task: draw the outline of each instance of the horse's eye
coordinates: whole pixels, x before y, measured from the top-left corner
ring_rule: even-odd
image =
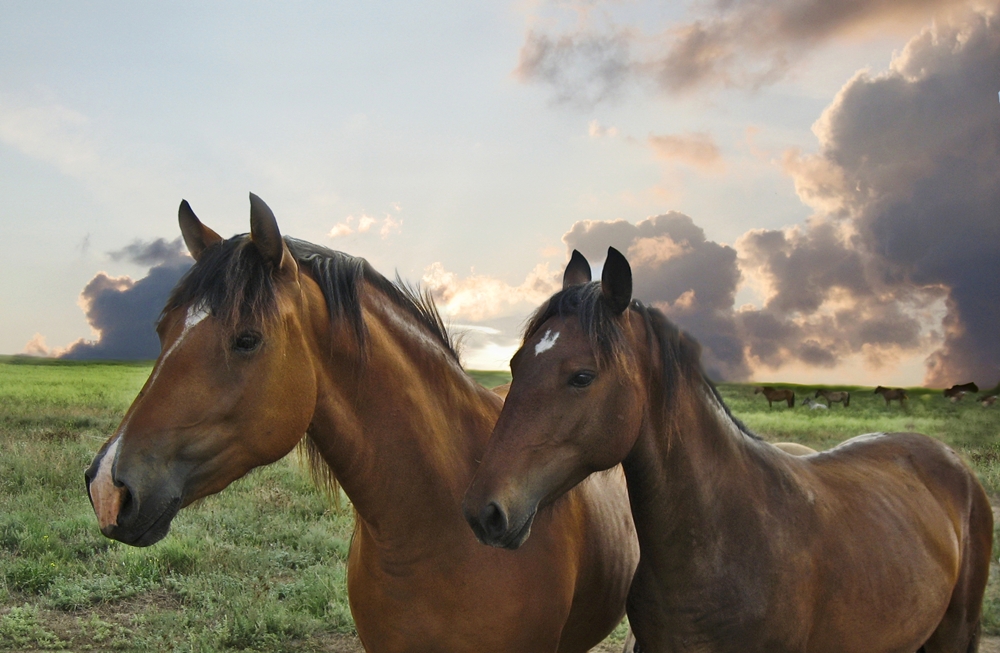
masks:
[[[593,382],[596,377],[595,373],[591,371],[581,371],[573,374],[569,380],[569,385],[578,388],[583,388],[588,386]]]
[[[250,353],[254,351],[260,346],[262,339],[261,334],[251,331],[241,333],[234,338],[232,344],[232,349],[237,352],[242,353]]]

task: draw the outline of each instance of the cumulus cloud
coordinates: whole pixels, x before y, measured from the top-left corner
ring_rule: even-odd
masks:
[[[510,314],[519,309],[533,309],[561,287],[561,271],[552,271],[547,263],[537,265],[520,285],[514,286],[494,277],[474,274],[461,279],[456,273],[447,271],[440,262],[435,262],[426,268],[421,282],[432,294],[442,314],[450,318],[478,322]]]
[[[613,97],[634,80],[650,83],[663,91],[674,94],[709,85],[756,87],[777,81],[808,52],[835,37],[898,28],[899,24],[912,25],[965,9],[969,0],[889,0],[832,2],[828,0],[707,0],[689,3],[689,21],[664,26],[656,32],[648,32],[635,25],[614,20],[614,2],[589,2],[584,9],[571,3],[566,7],[581,17],[572,29],[556,35],[533,26],[527,33],[516,70],[518,79],[551,85],[558,100],[589,104]]]
[[[740,379],[759,371],[787,367],[828,369],[857,359],[877,368],[928,354],[925,384],[939,387],[972,380],[989,388],[1000,378],[1000,301],[1000,111],[996,94],[1000,87],[1000,19],[983,11],[924,29],[907,44],[883,74],[860,73],[848,82],[814,126],[820,149],[812,155],[789,150],[782,161],[802,200],[817,211],[806,224],[778,230],[751,230],[731,248],[708,241],[690,218],[674,212],[631,225],[622,221],[576,223],[563,240],[598,261],[609,244],[628,254],[636,276],[636,296],[658,306],[705,344],[707,365],[717,378]],[[734,307],[735,291],[742,280],[763,296],[763,306]]]
[[[563,240],[598,261],[609,244],[628,254],[636,274],[636,295],[660,307],[705,344],[707,364],[719,378],[738,379],[758,370],[787,366],[828,368],[859,359],[874,367],[894,364],[902,358],[929,354],[925,384],[938,387],[971,380],[990,387],[1000,378],[1000,301],[1000,112],[995,95],[1000,88],[1000,20],[986,11],[938,22],[914,36],[883,74],[860,73],[848,82],[814,126],[820,148],[814,155],[790,150],[781,161],[802,200],[817,211],[807,224],[779,230],[752,230],[731,248],[710,242],[686,215],[666,214],[632,225],[622,221],[576,223]],[[795,12],[812,4],[779,2],[769,9],[755,3],[735,3],[718,19],[731,21],[751,10],[767,14],[777,36],[787,39],[822,36],[890,17],[909,3],[859,3],[855,6],[832,6],[807,20]],[[736,308],[732,302],[741,279],[763,295],[763,305]]]
[[[137,241],[119,251],[108,253],[112,259],[152,266],[145,277],[135,280],[128,276],[112,277],[101,271],[90,280],[81,293],[80,303],[92,328],[99,334],[96,340],[79,340],[60,352],[50,350],[44,346],[44,337],[37,336],[32,342],[36,351],[69,359],[153,359],[159,355],[159,342],[154,329],[155,323],[172,289],[193,262],[184,252],[182,241],[178,238],[172,242],[158,239],[148,243]]]
[[[563,236],[564,243],[599,264],[610,244],[626,254],[633,266],[635,296],[658,307],[702,342],[706,367],[715,379],[742,380],[771,369],[828,369],[860,362],[877,369],[927,357],[925,384],[939,387],[972,380],[989,388],[1000,378],[1000,218],[1000,105],[1000,20],[989,10],[972,11],[963,3],[899,0],[862,3],[821,3],[817,0],[720,2],[711,16],[672,29],[658,58],[637,59],[637,32],[609,26],[611,38],[595,39],[584,20],[573,33],[556,39],[534,31],[522,55],[521,77],[551,82],[565,96],[580,79],[590,84],[583,98],[605,97],[625,82],[606,75],[660,74],[664,88],[678,89],[712,80],[736,84],[738,74],[761,80],[782,69],[785,54],[834,36],[890,23],[903,15],[937,15],[937,21],[914,36],[883,73],[861,72],[847,82],[813,127],[820,146],[814,154],[789,149],[780,162],[802,201],[816,211],[805,224],[782,229],[748,231],[732,247],[710,241],[690,217],[673,211],[633,224],[623,221],[579,221]],[[483,308],[515,294],[511,287],[481,278],[461,283],[438,270],[440,297],[453,301],[455,310],[472,318],[495,314]],[[648,144],[664,157],[712,166],[718,160],[710,138],[650,136]],[[740,284],[752,286],[763,299],[761,306],[734,306]],[[521,293],[525,302],[536,306],[552,289],[540,287],[537,293]],[[595,120],[588,129],[592,138],[616,136]],[[758,69],[741,68],[742,54],[752,51]],[[592,65],[604,71],[588,82],[585,68]],[[951,16],[941,12],[961,5]]]
[[[588,124],[588,133],[591,138],[614,138],[619,135],[619,131],[616,127],[612,126],[607,127],[603,125],[597,120],[591,120]]]
[[[46,337],[40,333],[35,333],[31,340],[26,344],[22,355],[41,357],[57,357],[62,354],[64,350],[49,347],[46,342]]]
[[[669,161],[677,161],[708,171],[723,169],[723,160],[721,151],[710,134],[702,132],[694,133],[657,135],[650,135],[648,141],[657,157]]]
[[[818,154],[804,156],[794,153],[785,160],[802,198],[851,233],[836,255],[848,257],[840,271],[829,269],[828,279],[814,278],[812,300],[808,289],[797,295],[779,289],[791,281],[788,275],[768,263],[781,301],[793,305],[815,301],[816,293],[838,284],[846,287],[872,311],[882,308],[886,329],[902,335],[913,329],[899,314],[888,314],[889,306],[912,306],[912,312],[943,296],[947,314],[941,326],[944,339],[929,361],[926,383],[937,387],[972,380],[990,387],[1000,376],[1000,341],[995,336],[1000,319],[1000,235],[1000,111],[996,95],[1000,87],[1000,20],[988,13],[978,13],[960,21],[939,23],[915,36],[883,75],[859,74],[845,86],[814,127],[821,145]],[[809,257],[808,250],[823,234],[815,227],[791,246],[788,258]]]
[[[327,234],[332,239],[355,234],[367,233],[377,226],[379,235],[383,239],[394,233],[400,233],[402,225],[402,219],[395,217],[387,212],[383,218],[379,219],[366,214],[362,214],[358,216],[350,215],[343,221],[335,225]],[[395,211],[399,211],[398,206],[394,206]]]

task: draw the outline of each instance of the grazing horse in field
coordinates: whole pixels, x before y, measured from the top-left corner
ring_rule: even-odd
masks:
[[[824,389],[816,389],[814,397],[817,398],[822,397],[827,400],[827,406],[832,408],[832,403],[841,403],[845,408],[850,406],[850,392],[846,391],[832,391]]]
[[[886,406],[889,406],[892,400],[897,400],[901,406],[905,406],[908,396],[905,390],[898,388],[887,388],[879,386],[874,390],[873,394],[879,394],[883,396]]]
[[[988,396],[980,397],[979,400],[981,404],[984,408],[989,407],[993,405],[997,399],[997,395],[990,395]]]
[[[611,248],[600,282],[564,288],[533,314],[512,364],[511,390],[464,503],[465,516],[483,543],[515,549],[530,542],[534,514],[593,473],[623,463],[641,549],[640,563],[628,597],[628,617],[643,652],[892,653],[971,653],[978,649],[982,597],[988,580],[992,541],[992,512],[984,489],[956,453],[937,440],[915,433],[861,435],[821,454],[793,457],[760,440],[734,418],[700,368],[700,346],[659,312],[631,299],[631,269],[623,256]]]
[[[622,470],[595,479],[539,514],[538,541],[517,555],[480,546],[462,518],[461,502],[501,408],[503,400],[465,374],[431,299],[377,274],[366,261],[281,235],[271,209],[251,194],[251,233],[224,240],[198,220],[185,201],[179,213],[182,234],[196,263],[171,294],[158,325],[162,351],[147,382],[86,473],[88,491],[104,535],[140,547],[164,538],[177,511],[201,497],[218,492],[253,468],[279,460],[303,440],[317,474],[341,486],[352,502],[358,518],[348,557],[348,595],[357,630],[367,652],[585,652],[602,640],[620,621],[638,553]]]
[[[979,390],[978,386],[973,382],[954,385],[943,391],[943,396],[950,399],[954,402],[959,401],[966,393],[977,393]]]
[[[768,402],[770,408],[773,401],[786,401],[788,407],[794,407],[795,395],[793,391],[788,389],[776,389],[772,387],[763,386],[759,386],[754,388],[754,395],[763,393]]]

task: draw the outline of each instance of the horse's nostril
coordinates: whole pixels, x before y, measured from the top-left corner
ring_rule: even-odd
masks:
[[[126,519],[133,506],[133,495],[127,484],[120,484],[121,489],[122,493],[121,498],[121,502],[119,510],[119,523]],[[116,486],[120,485],[117,482]]]
[[[485,534],[489,537],[495,539],[500,537],[507,531],[508,525],[508,519],[506,514],[500,506],[495,502],[491,502],[485,506],[480,514],[480,522]]]

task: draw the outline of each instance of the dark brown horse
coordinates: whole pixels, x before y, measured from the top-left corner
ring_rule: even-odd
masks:
[[[700,367],[698,344],[657,311],[631,300],[631,271],[623,256],[611,249],[600,282],[564,288],[539,309],[528,324],[523,345],[512,359],[513,384],[485,455],[465,498],[465,515],[482,542],[514,549],[528,542],[534,514],[592,473],[623,463],[642,555],[628,599],[628,616],[642,652],[893,653],[967,653],[977,651],[982,598],[989,573],[993,518],[986,494],[974,475],[951,449],[930,437],[912,433],[862,435],[821,454],[793,457],[758,439],[733,417]]]
[[[850,392],[846,391],[832,391],[825,389],[816,389],[814,397],[817,398],[822,397],[826,399],[828,407],[832,406],[832,403],[841,403],[845,408],[849,406],[850,402]]]
[[[900,388],[889,388],[878,386],[873,393],[882,395],[887,407],[892,400],[897,400],[901,406],[905,406],[908,396],[905,390]]]
[[[772,387],[764,386],[759,386],[754,388],[754,395],[763,393],[767,400],[770,408],[773,401],[786,401],[788,407],[794,407],[795,395],[793,391],[789,389],[776,389]]]
[[[116,432],[100,450],[87,473],[88,488],[103,534],[129,544],[145,546],[164,538],[177,511],[199,498],[217,492],[255,467],[268,464],[287,454],[304,436],[320,472],[340,482],[356,509],[357,523],[348,558],[348,593],[357,629],[366,650],[375,652],[560,651],[583,653],[600,641],[620,621],[638,553],[621,470],[599,477],[539,514],[537,542],[516,554],[481,547],[462,518],[461,503],[503,401],[465,374],[431,301],[379,276],[364,260],[281,236],[270,208],[251,195],[251,233],[224,240],[201,223],[185,202],[180,209],[181,230],[196,264],[174,290],[157,327],[163,348],[150,376]]]

